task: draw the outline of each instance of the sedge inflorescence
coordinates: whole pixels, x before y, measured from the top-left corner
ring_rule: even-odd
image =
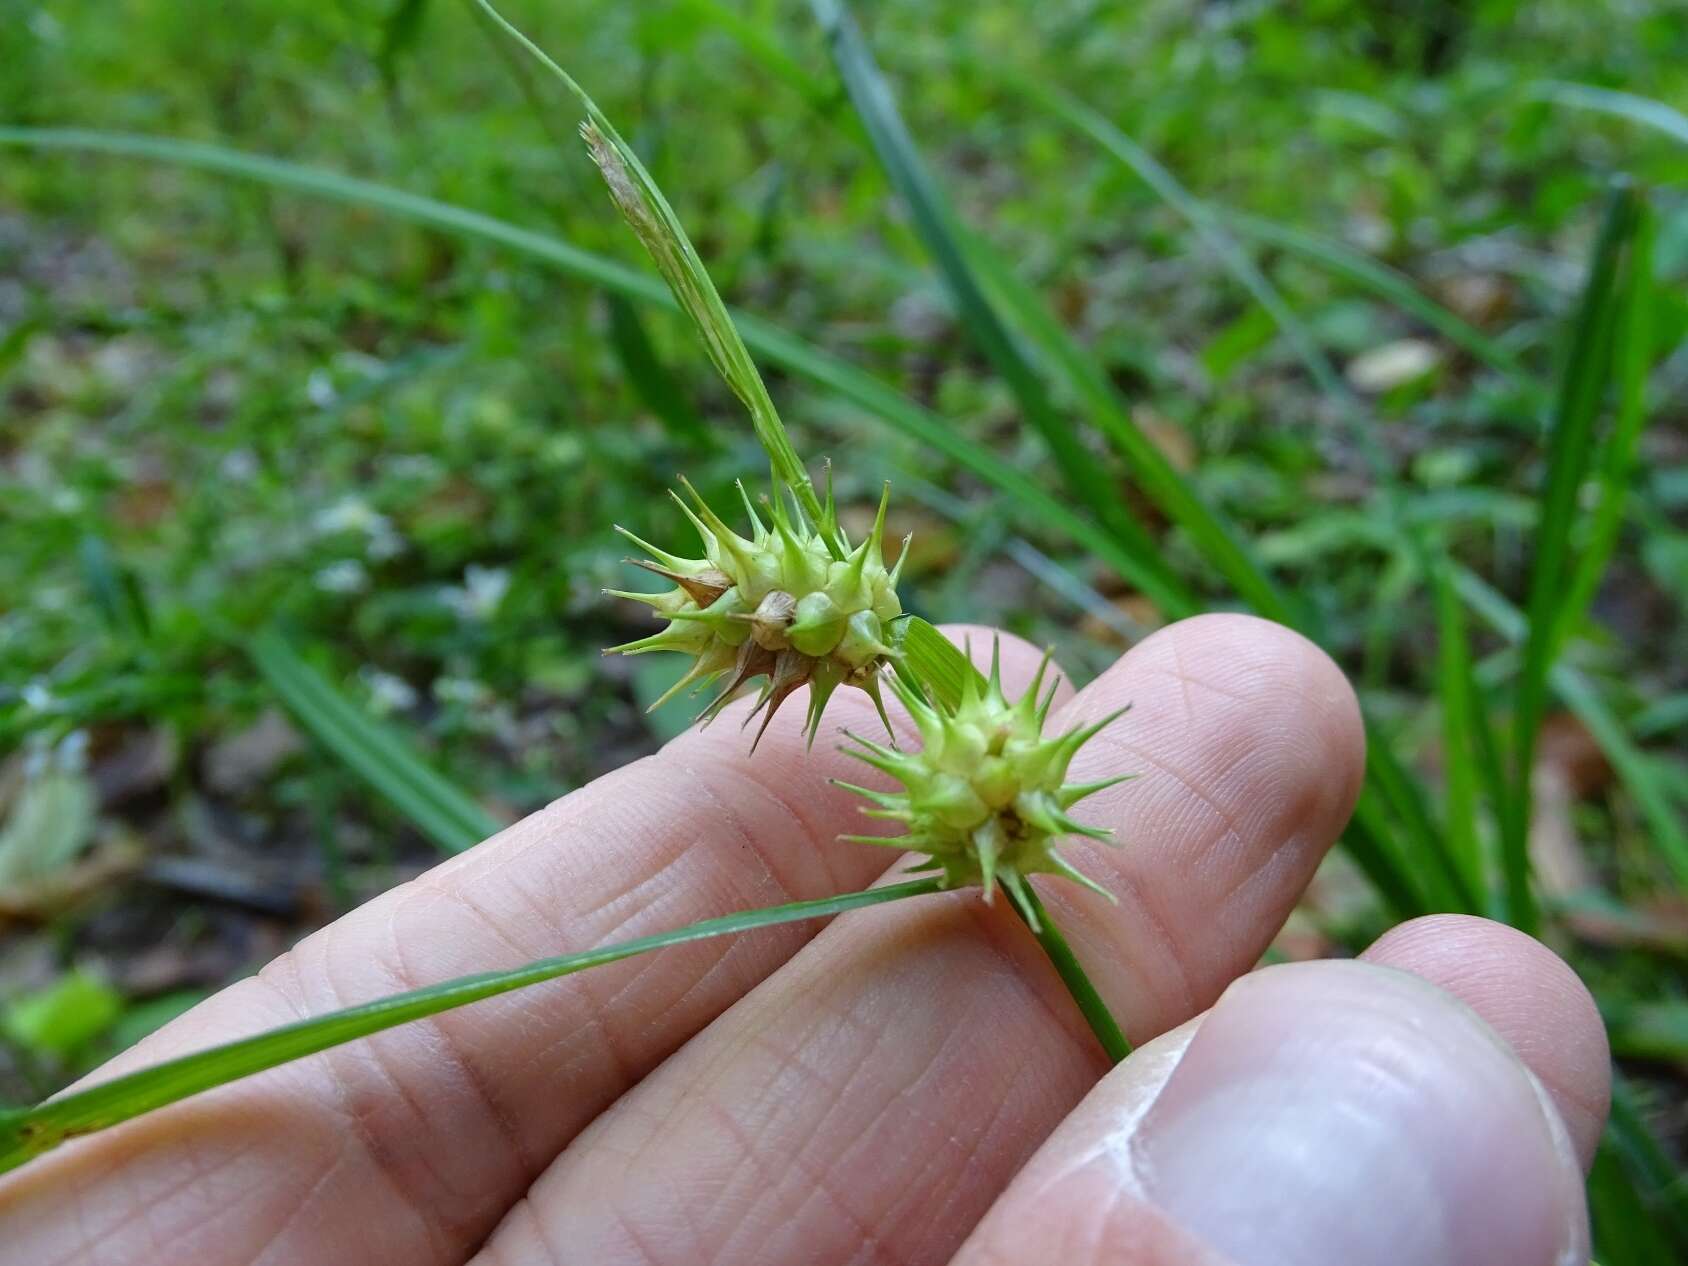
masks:
[[[986,683],[970,671],[954,708],[933,701],[899,677],[892,686],[920,732],[922,749],[908,753],[852,734],[854,756],[895,779],[903,789],[890,793],[841,782],[876,806],[863,812],[907,824],[907,833],[896,837],[850,836],[853,840],[926,853],[929,859],[910,873],[938,872],[946,888],[981,886],[988,902],[1000,883],[1025,909],[1024,877],[1039,872],[1059,874],[1113,898],[1055,851],[1058,843],[1070,834],[1111,841],[1111,832],[1082,824],[1068,812],[1081,800],[1132,775],[1085,783],[1067,783],[1069,765],[1077,750],[1125,710],[1051,738],[1042,733],[1055,693],[1055,682],[1043,690],[1050,658],[1046,655],[1027,691],[1012,704],[1004,696],[997,646]]]
[[[738,486],[752,530],[748,538],[733,530],[683,478],[694,505],[673,497],[701,536],[703,558],[683,557],[655,547],[618,526],[616,530],[650,557],[629,561],[674,582],[675,588],[658,593],[607,591],[648,605],[668,625],[656,634],[609,649],[606,653],[680,652],[694,658],[690,669],[652,708],[684,690],[700,688],[725,677],[725,685],[699,715],[709,721],[753,679],[765,679],[758,702],[745,721],[764,715],[757,742],[783,701],[804,684],[811,686],[806,727],[811,744],[828,701],[840,686],[855,686],[870,694],[883,717],[879,671],[892,655],[890,622],[902,613],[896,587],[908,540],[895,567],[886,568],[883,549],[889,487],[884,491],[871,532],[852,548],[840,527],[830,487],[819,521],[811,523],[798,506],[786,507],[777,492],[763,503],[770,522],[765,524],[742,486]]]

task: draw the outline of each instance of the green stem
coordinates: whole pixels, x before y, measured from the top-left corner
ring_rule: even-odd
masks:
[[[514,970],[468,976],[316,1017],[149,1067],[22,1111],[0,1111],[0,1174],[71,1138],[101,1130],[210,1089],[365,1036],[507,992],[661,948],[737,932],[820,917],[939,891],[939,879],[927,878],[880,888],[712,918],[675,930],[532,963]]]
[[[1130,1044],[1060,930],[1047,911],[1030,883],[1022,882],[1009,891],[1010,902],[1042,946],[1110,1061],[1115,1064],[1122,1062],[1132,1052]]]

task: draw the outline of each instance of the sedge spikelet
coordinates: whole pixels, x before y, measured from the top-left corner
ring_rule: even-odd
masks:
[[[704,556],[692,559],[653,547],[618,526],[616,530],[650,558],[630,561],[673,582],[674,588],[659,593],[609,592],[647,604],[667,625],[660,632],[605,651],[628,654],[670,650],[692,656],[694,663],[653,708],[682,691],[725,681],[699,718],[711,721],[750,681],[764,679],[759,700],[745,722],[762,715],[754,746],[785,699],[806,683],[811,691],[806,727],[811,745],[828,701],[841,685],[866,691],[884,715],[879,687],[880,669],[892,655],[889,624],[902,612],[896,589],[899,567],[886,568],[883,549],[889,486],[884,491],[872,530],[852,548],[840,528],[830,487],[818,523],[811,523],[799,505],[786,506],[777,493],[764,504],[766,523],[739,484],[751,535],[739,534],[682,478],[690,502],[675,494],[675,501],[700,535]]]
[[[980,886],[989,902],[999,884],[1018,896],[1026,875],[1056,873],[1113,899],[1109,893],[1059,855],[1055,846],[1070,834],[1111,842],[1111,832],[1082,824],[1068,812],[1081,800],[1131,775],[1087,783],[1067,783],[1069,764],[1081,746],[1125,711],[1050,738],[1041,733],[1056,689],[1053,681],[1043,690],[1050,657],[1046,655],[1029,689],[1011,704],[1002,690],[999,646],[994,652],[989,680],[982,686],[971,672],[956,707],[935,704],[899,677],[892,677],[893,688],[918,728],[923,743],[919,751],[905,752],[853,735],[851,754],[900,782],[901,790],[885,793],[841,782],[873,804],[867,815],[906,823],[906,833],[896,837],[850,836],[853,840],[925,853],[929,859],[914,870],[940,872],[945,888]]]

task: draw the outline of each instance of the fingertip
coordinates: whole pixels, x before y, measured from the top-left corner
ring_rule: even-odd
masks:
[[[1085,800],[1083,822],[1115,831],[1115,847],[1075,840],[1065,848],[1072,862],[1123,899],[1123,913],[1061,885],[1051,885],[1050,898],[1081,958],[1102,962],[1108,954],[1130,964],[1126,989],[1106,995],[1135,1039],[1154,1035],[1211,1004],[1230,980],[1258,958],[1349,818],[1364,772],[1364,737],[1354,692],[1331,659],[1295,631],[1255,617],[1222,614],[1197,617],[1159,631],[1123,657],[1064,709],[1051,728],[1096,722],[1129,703],[1132,709],[1077,751],[1069,776],[1080,783],[1132,772],[1142,776]]]
[[[1236,1264],[1294,1262],[1309,1266],[1466,1266],[1499,1261],[1547,1263],[1583,1260],[1589,1237],[1580,1176],[1567,1134],[1517,1055],[1461,1001],[1412,974],[1368,963],[1327,961],[1269,968],[1236,981],[1213,1008],[1163,1051],[1148,1047],[1106,1077],[1007,1191],[958,1262],[992,1262],[992,1245],[1013,1241],[1014,1228],[1037,1205],[1046,1224],[1099,1227],[1073,1262],[1160,1261],[1132,1253],[1144,1237],[1175,1228],[1195,1247]]]
[[[1181,622],[1154,635],[1167,638],[1174,673],[1184,674],[1183,663],[1195,665],[1208,689],[1251,699],[1261,716],[1262,738],[1271,738],[1278,727],[1303,733],[1311,766],[1323,770],[1325,785],[1336,792],[1342,818],[1351,811],[1364,775],[1366,735],[1358,698],[1346,674],[1323,649],[1299,632],[1280,623],[1241,613],[1212,613]]]
[[[1246,614],[1214,613],[1193,617],[1157,631],[1102,674],[1067,712],[1071,717],[1096,720],[1125,705],[1131,708],[1120,728],[1141,736],[1141,742],[1172,751],[1197,739],[1214,758],[1228,758],[1229,769],[1214,770],[1215,780],[1250,764],[1246,757],[1271,760],[1276,795],[1295,795],[1302,818],[1338,830],[1351,813],[1365,774],[1365,731],[1357,696],[1342,669],[1316,644],[1284,625]]]
[[[1360,956],[1366,961],[1393,967],[1425,979],[1463,1001],[1508,1043],[1544,1086],[1561,1116],[1584,1168],[1590,1164],[1608,1111],[1610,1091],[1610,1052],[1605,1029],[1592,994],[1568,964],[1540,941],[1512,927],[1488,919],[1463,915],[1433,915],[1405,922],[1382,936]]]
[[[1570,1149],[1516,1055],[1469,1009],[1419,977],[1365,963],[1327,961],[1270,968],[1238,980],[1206,1019],[1135,1135],[1132,1165],[1152,1204],[1240,1261],[1275,1260],[1409,1266],[1488,1260],[1555,1261],[1587,1237]]]

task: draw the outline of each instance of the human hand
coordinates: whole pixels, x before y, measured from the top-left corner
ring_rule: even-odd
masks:
[[[1052,727],[1135,706],[1078,753],[1075,780],[1134,770],[1143,777],[1085,801],[1079,816],[1116,829],[1121,848],[1071,841],[1067,854],[1120,898],[1117,906],[1056,879],[1039,888],[1139,1052],[1111,1072],[1038,946],[1009,910],[968,891],[856,911],[819,930],[803,924],[677,947],[483,1002],[288,1065],[71,1144],[0,1180],[0,1257],[8,1263],[491,1263],[616,1265],[892,1262],[1396,1266],[1582,1262],[1588,1249],[1581,1179],[1605,1115],[1606,1041],[1591,999],[1567,967],[1533,940],[1480,919],[1438,917],[1403,925],[1354,962],[1301,963],[1248,974],[1347,818],[1361,779],[1364,740],[1352,693],[1333,664],[1295,633],[1246,617],[1209,615],[1155,634],[1073,699]],[[860,888],[884,873],[888,853],[835,838],[865,829],[858,799],[826,781],[863,772],[835,750],[838,728],[874,725],[864,698],[838,697],[812,753],[805,753],[799,700],[774,723],[753,759],[731,716],[579,791],[339,921],[102,1069],[99,1078],[393,991],[678,926],[715,914]],[[1003,668],[1012,692],[1035,668],[1035,651],[1005,638]]]

